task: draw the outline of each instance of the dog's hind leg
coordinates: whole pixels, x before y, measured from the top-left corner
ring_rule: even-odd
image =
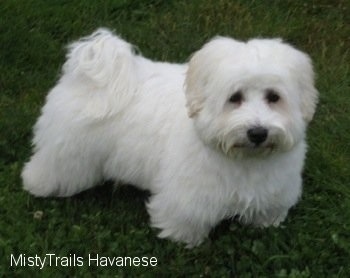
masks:
[[[24,189],[36,196],[57,196],[62,197],[74,195],[95,185],[102,180],[101,160],[99,156],[92,153],[88,150],[84,150],[77,141],[75,148],[61,148],[58,146],[51,146],[38,150],[31,158],[24,168],[22,174]]]
[[[112,142],[108,129],[104,124],[111,119],[115,119],[131,101],[134,96],[136,83],[135,58],[132,46],[117,36],[105,29],[99,29],[95,33],[76,42],[70,46],[62,76],[58,83],[49,94],[41,116],[35,126],[33,144],[35,148],[34,154],[24,168],[22,174],[24,188],[36,196],[69,196],[91,187],[103,179],[102,172],[103,164],[110,151],[107,141]]]

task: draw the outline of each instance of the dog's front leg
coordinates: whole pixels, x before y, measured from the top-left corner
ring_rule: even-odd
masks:
[[[182,198],[177,194],[160,193],[151,197],[147,207],[151,220],[151,225],[156,228],[160,229],[162,231],[157,235],[161,238],[168,238],[178,242],[184,242],[189,249],[200,244],[208,235],[211,228],[215,225],[217,221],[213,221],[210,216],[206,214],[207,208],[202,206],[202,203],[197,202],[195,199],[191,201],[187,198]]]

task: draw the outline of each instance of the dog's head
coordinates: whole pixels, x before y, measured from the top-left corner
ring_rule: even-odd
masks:
[[[305,128],[313,117],[317,103],[318,93],[314,86],[314,76],[311,62],[308,56],[278,39],[257,39],[251,40],[246,43],[220,37],[209,42],[191,58],[186,78],[186,96],[189,116],[194,119],[195,126],[201,138],[207,143],[216,145],[226,153],[241,153],[258,154],[289,150],[304,138]]]

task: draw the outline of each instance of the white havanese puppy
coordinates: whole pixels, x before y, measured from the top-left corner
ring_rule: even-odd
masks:
[[[278,39],[255,39],[245,42],[222,37],[214,38],[193,55],[188,64],[175,64],[155,62],[134,53],[132,46],[106,29],[99,29],[95,33],[72,44],[59,82],[50,92],[34,129],[34,153],[22,172],[24,188],[36,196],[69,196],[90,188],[104,180],[111,179],[136,185],[151,192],[151,196],[147,204],[152,226],[160,229],[159,237],[168,238],[194,246],[200,244],[212,228],[223,219],[238,216],[242,222],[260,226],[279,225],[286,217],[289,209],[297,202],[301,194],[302,182],[301,174],[306,151],[305,130],[315,111],[318,93],[314,86],[314,76],[311,62],[308,56]]]

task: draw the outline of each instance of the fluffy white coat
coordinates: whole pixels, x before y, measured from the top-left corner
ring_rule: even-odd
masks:
[[[284,220],[289,210],[298,200],[301,194],[302,181],[301,176],[306,149],[305,130],[315,111],[317,97],[311,63],[307,55],[278,39],[256,39],[244,42],[222,37],[214,38],[193,55],[188,64],[175,64],[155,62],[134,53],[132,46],[106,29],[99,29],[95,33],[72,44],[59,82],[50,92],[34,129],[34,154],[24,168],[22,176],[25,189],[37,196],[70,196],[87,189],[106,179],[112,179],[133,184],[152,193],[147,205],[152,226],[160,229],[159,235],[194,246],[200,244],[212,228],[223,219],[238,216],[243,222],[261,226],[277,225]]]

